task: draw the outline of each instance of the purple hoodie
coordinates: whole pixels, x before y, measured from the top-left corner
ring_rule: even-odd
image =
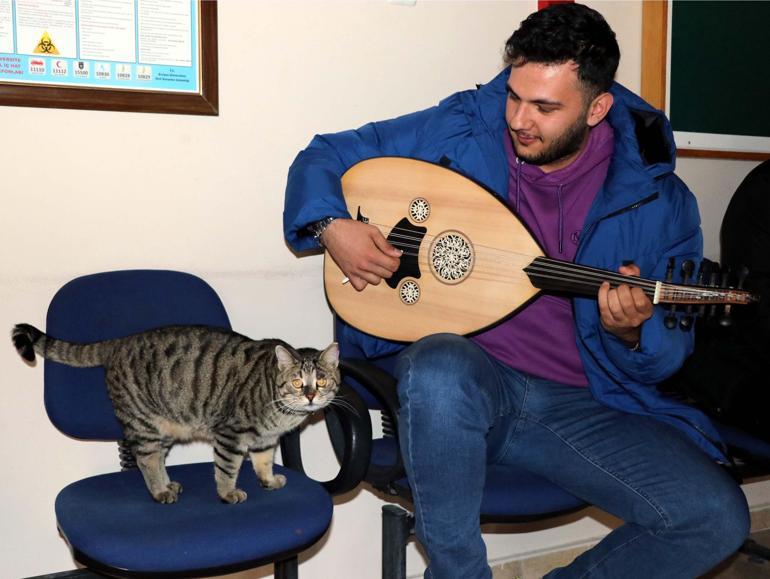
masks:
[[[591,130],[586,147],[574,161],[567,166],[546,174],[539,167],[526,164],[516,157],[510,136],[507,132],[504,139],[509,165],[509,204],[530,230],[547,256],[569,261],[574,260],[585,218],[596,194],[604,183],[614,146],[613,128],[605,120]],[[474,337],[475,341],[495,358],[515,369],[543,378],[570,385],[587,386],[587,381],[577,348],[571,299],[541,294],[525,308],[504,322]]]

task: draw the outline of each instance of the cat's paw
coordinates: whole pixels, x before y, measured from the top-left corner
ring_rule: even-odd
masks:
[[[223,495],[220,495],[220,499],[224,502],[231,504],[234,504],[244,502],[247,498],[247,493],[244,491],[239,489],[235,489],[230,491]]]
[[[179,497],[179,493],[177,493],[169,489],[164,490],[154,495],[153,494],[153,498],[160,503],[162,503],[165,505],[169,505],[176,502]]]
[[[286,483],[286,477],[281,474],[276,474],[270,480],[266,480],[260,481],[263,487],[269,490],[276,490],[284,487]]]
[[[171,481],[166,487],[166,489],[154,495],[155,500],[164,504],[169,504],[177,502],[178,496],[182,491],[182,486],[179,482]]]

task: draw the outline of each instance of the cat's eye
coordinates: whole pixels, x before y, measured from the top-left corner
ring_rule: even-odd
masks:
[[[297,378],[296,378],[292,380],[291,383],[293,387],[298,389],[302,387],[303,386],[303,382],[301,379]]]
[[[326,378],[320,378],[316,380],[316,386],[322,388],[326,386],[328,381]]]

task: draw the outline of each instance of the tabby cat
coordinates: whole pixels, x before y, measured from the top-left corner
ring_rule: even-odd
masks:
[[[328,405],[336,394],[340,380],[338,369],[338,348],[335,342],[321,352],[309,348],[297,350],[279,340],[254,341],[230,331],[196,326],[166,327],[122,338],[87,344],[77,344],[52,338],[29,324],[18,324],[12,330],[12,339],[19,354],[30,363],[35,360],[35,352],[48,359],[75,367],[105,366],[108,391],[117,417],[122,425],[126,441],[134,454],[147,486],[154,499],[162,503],[174,503],[182,489],[179,483],[170,480],[165,467],[166,455],[175,443],[202,440],[213,444],[217,493],[223,502],[236,503],[246,500],[246,493],[236,487],[236,479],[244,458],[248,453],[262,486],[268,489],[280,489],[287,482],[283,475],[273,473],[273,456],[280,436],[298,426],[311,413]]]

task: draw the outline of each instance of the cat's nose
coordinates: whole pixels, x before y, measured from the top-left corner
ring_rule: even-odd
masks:
[[[315,392],[309,392],[305,394],[305,395],[308,400],[309,403],[312,403],[315,396],[316,395]]]

